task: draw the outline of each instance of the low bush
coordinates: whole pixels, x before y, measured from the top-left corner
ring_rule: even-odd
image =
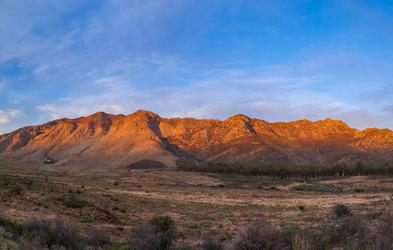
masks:
[[[302,191],[319,192],[335,193],[339,193],[343,192],[342,188],[329,184],[312,184],[308,185],[304,184],[305,185],[301,185],[293,187],[292,190],[297,191]]]
[[[334,213],[335,213],[337,217],[342,217],[349,216],[351,213],[350,209],[346,206],[343,204],[337,204],[333,207]]]
[[[161,247],[164,249],[168,249],[177,238],[178,236],[177,228],[175,222],[171,217],[167,216],[154,216],[149,222],[153,227],[155,231],[155,232],[159,234],[161,238]]]
[[[0,226],[4,228],[4,230],[5,230],[11,234],[13,239],[15,240],[16,239],[24,234],[24,227],[21,225],[13,221],[3,217],[0,217]]]
[[[91,245],[98,247],[99,246],[103,246],[108,245],[111,243],[111,239],[110,237],[105,231],[97,229],[94,229],[89,232],[88,239]]]
[[[161,245],[161,239],[160,235],[156,233],[152,225],[145,223],[144,225],[138,226],[134,228],[129,236],[128,235],[127,241],[130,248],[130,249],[135,250],[144,249],[155,250],[159,250]]]
[[[167,216],[154,216],[151,220],[138,227],[136,227],[128,237],[128,243],[131,249],[152,249],[152,250],[156,249],[165,250],[170,249],[173,244],[176,240],[178,236],[178,233],[176,225],[174,221],[171,217]]]
[[[209,234],[202,236],[202,242],[201,246],[202,250],[223,250],[224,248],[223,244],[218,239],[214,237],[210,234]]]
[[[49,250],[49,248],[48,248],[41,243],[39,239],[29,239],[23,238],[19,240],[19,250]]]
[[[0,216],[0,227],[11,235],[13,241],[18,243],[21,250],[34,250],[57,249],[76,250],[95,249],[108,249],[104,248],[109,246],[109,249],[123,249],[121,248],[112,248],[110,237],[104,231],[98,230],[92,230],[89,234],[87,239],[82,236],[75,225],[67,221],[61,219],[57,219],[53,221],[49,220],[33,218],[24,224],[19,224]]]
[[[351,249],[373,249],[370,248],[373,244],[370,238],[371,233],[370,229],[365,220],[358,216],[349,216],[343,219],[341,224],[338,225],[336,229],[338,240]]]
[[[242,231],[237,239],[234,244],[235,249],[242,250],[263,250],[267,249],[272,250],[280,250],[285,249],[286,245],[284,238],[281,232],[268,222],[264,220],[260,220],[250,224]]]
[[[291,249],[294,250],[314,250],[315,248],[312,241],[313,237],[308,231],[297,229],[291,233],[291,243],[290,241]]]
[[[78,196],[79,195],[73,194],[69,194],[67,195],[66,195],[61,199],[66,207],[73,208],[73,209],[78,208],[83,208],[86,204],[87,203]]]
[[[9,195],[20,195],[22,192],[22,188],[19,186],[12,186],[9,190]]]
[[[379,221],[378,225],[378,229],[379,233],[377,239],[377,243],[378,249],[383,250],[388,250],[393,249],[393,210],[389,210],[384,212]]]
[[[39,220],[34,218],[26,223],[25,227],[27,230],[29,237],[35,239],[39,239],[41,243],[49,248],[56,246],[61,246],[67,249],[73,249],[77,250],[79,249],[83,249],[84,246],[83,241],[78,231],[74,225],[70,223],[63,220],[57,219],[53,222],[46,220]]]

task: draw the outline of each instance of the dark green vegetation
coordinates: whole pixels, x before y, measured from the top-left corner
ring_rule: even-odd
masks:
[[[353,215],[336,220],[329,224],[306,228],[301,229],[297,227],[282,229],[276,227],[264,220],[260,220],[249,224],[239,236],[235,244],[235,249],[244,250],[255,250],[259,249],[280,250],[286,249],[299,250],[325,250],[329,249],[360,250],[391,250],[393,245],[393,215],[392,211],[386,211],[375,213],[364,216]]]
[[[59,218],[53,221],[33,218],[23,224],[19,224],[6,218],[0,217],[0,227],[4,228],[5,232],[10,233],[11,239],[18,243],[19,247],[22,249],[57,249],[61,248],[77,250],[78,249],[88,249],[88,247],[108,247],[112,244],[110,238],[104,231],[92,231],[87,237],[83,237],[77,227],[73,224],[67,221],[59,219]]]
[[[310,178],[333,177],[358,176],[361,175],[379,175],[386,176],[393,175],[393,166],[386,164],[383,166],[365,166],[359,162],[353,166],[342,165],[328,166],[279,166],[257,165],[225,164],[227,163],[207,163],[209,164],[193,165],[186,165],[180,164],[179,169],[183,171],[230,174],[235,174],[253,176],[263,176],[273,178],[279,178],[283,179],[288,178],[292,178],[305,179]]]
[[[342,204],[336,204],[333,209],[334,209],[334,211],[338,218],[339,217],[343,217],[351,215],[351,213],[348,207]]]
[[[125,243],[113,243],[110,236],[103,231],[93,230],[86,236],[82,235],[75,225],[69,222],[58,219],[52,221],[33,218],[24,224],[19,224],[4,218],[0,217],[0,227],[10,234],[10,238],[18,243],[21,249],[59,249],[59,248],[76,250],[81,249],[127,249],[176,250],[187,249],[216,250],[227,249],[250,250],[320,250],[335,249],[352,250],[356,249],[363,250],[391,250],[393,243],[393,211],[382,211],[375,213],[371,213],[366,216],[351,215],[348,208],[344,208],[346,216],[342,214],[343,205],[337,205],[334,209],[339,218],[328,223],[314,227],[303,228],[293,225],[291,227],[281,228],[272,224],[265,219],[261,219],[248,223],[231,244],[225,244],[221,240],[210,235],[201,237],[201,243],[198,247],[184,244],[179,241],[180,237],[175,221],[170,216],[155,216],[148,221],[134,228],[130,233]]]
[[[136,250],[141,249],[159,249],[166,250],[173,249],[176,241],[179,236],[176,225],[175,221],[171,217],[167,216],[154,216],[151,220],[146,223],[135,228],[129,236],[128,239],[128,243],[131,248]]]
[[[322,184],[316,183],[318,184],[304,184],[293,187],[292,190],[297,191],[306,191],[325,192],[338,193],[343,192],[343,189],[334,185],[330,184]]]
[[[136,162],[129,165],[128,167],[130,170],[135,169],[163,169],[167,168],[167,166],[159,161],[149,160],[142,160],[137,162]]]

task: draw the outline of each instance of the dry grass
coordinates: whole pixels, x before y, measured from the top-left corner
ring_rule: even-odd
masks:
[[[309,183],[301,183],[289,180],[278,180],[230,175],[195,173],[167,170],[132,170],[120,169],[97,172],[87,169],[77,172],[71,172],[64,168],[52,169],[9,165],[0,167],[0,210],[3,216],[23,223],[34,217],[52,220],[61,216],[76,225],[85,238],[94,237],[89,233],[96,229],[106,232],[112,244],[125,242],[132,229],[156,215],[169,215],[176,223],[180,236],[185,245],[203,246],[203,235],[210,233],[214,235],[218,242],[224,245],[232,244],[249,223],[266,217],[275,228],[285,228],[297,225],[301,228],[315,228],[319,225],[327,225],[338,223],[332,208],[338,203],[344,204],[355,214],[362,215],[385,208],[393,204],[389,190],[393,188],[393,178],[353,177]],[[307,235],[299,232],[293,240],[293,245],[305,248]],[[325,192],[313,189],[319,183],[341,192]],[[23,190],[18,194],[10,195],[10,189],[15,186]],[[313,186],[299,191],[294,186]],[[274,186],[277,190],[269,189]],[[71,205],[77,203],[82,205]]]

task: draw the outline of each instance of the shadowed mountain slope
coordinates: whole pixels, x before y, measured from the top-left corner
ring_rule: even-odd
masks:
[[[351,128],[343,122],[329,119],[313,122],[306,120],[272,123],[238,114],[225,120],[201,120],[190,118],[162,118],[156,114],[146,111],[138,111],[128,116],[99,113],[76,119],[61,119],[38,126],[25,127],[0,137],[0,153],[2,157],[25,161],[42,162],[46,159],[56,159],[56,164],[67,163],[84,163],[88,165],[111,166],[129,166],[131,163],[146,159],[159,161],[173,167],[178,159],[218,162],[250,164],[318,165],[353,164],[360,162],[370,165],[393,163],[393,131],[385,129],[368,129],[361,131]]]

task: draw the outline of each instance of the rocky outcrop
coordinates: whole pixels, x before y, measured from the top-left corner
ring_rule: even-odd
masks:
[[[273,123],[241,115],[235,115],[223,121],[217,120],[201,120],[190,118],[163,118],[151,112],[141,110],[127,116],[99,113],[76,119],[61,119],[38,126],[26,127],[4,135],[0,136],[0,156],[30,161],[42,162],[46,159],[56,159],[55,164],[70,163],[82,163],[88,165],[119,166],[128,166],[132,163],[147,159],[159,161],[169,166],[174,166],[177,159],[201,162],[219,162],[251,164],[319,165],[352,164],[359,162],[366,164],[393,164],[393,131],[386,129],[368,129],[361,131],[351,128],[342,121],[328,119],[314,122],[307,120],[303,120],[285,123],[281,122]]]

